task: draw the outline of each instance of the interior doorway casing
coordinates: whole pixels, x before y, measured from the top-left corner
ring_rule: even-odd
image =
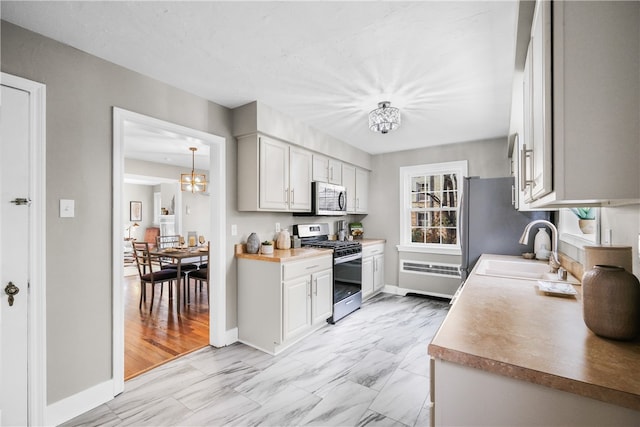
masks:
[[[226,346],[226,302],[225,261],[226,257],[225,210],[226,191],[225,154],[225,138],[147,116],[115,107],[113,111],[113,239],[113,281],[112,285],[113,297],[113,374],[114,396],[124,391],[124,294],[121,281],[124,267],[124,262],[122,206],[124,167],[124,126],[127,121],[203,140],[210,146],[209,190],[210,196],[210,221],[212,256],[209,262],[210,274],[209,315],[209,343],[217,347]]]

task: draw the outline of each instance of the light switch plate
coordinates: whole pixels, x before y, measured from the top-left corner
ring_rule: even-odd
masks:
[[[59,208],[60,212],[60,217],[63,218],[67,218],[74,217],[75,215],[75,202],[74,200],[64,199],[60,199],[60,204]]]
[[[237,226],[236,224],[232,224],[231,227],[231,234],[232,236],[236,236],[237,234]]]

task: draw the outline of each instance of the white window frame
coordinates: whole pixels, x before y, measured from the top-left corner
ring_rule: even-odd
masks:
[[[458,161],[400,167],[400,193],[400,243],[396,248],[402,252],[433,253],[444,254],[461,255],[460,236],[460,202],[456,211],[458,216],[457,227],[457,244],[415,243],[411,241],[411,178],[416,175],[458,174],[458,200],[462,201],[462,178],[468,176],[468,160]]]

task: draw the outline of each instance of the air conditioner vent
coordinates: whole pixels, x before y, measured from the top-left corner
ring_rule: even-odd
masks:
[[[401,272],[412,274],[422,274],[451,277],[461,277],[459,270],[460,266],[455,264],[449,264],[433,262],[429,262],[409,260],[401,260]]]

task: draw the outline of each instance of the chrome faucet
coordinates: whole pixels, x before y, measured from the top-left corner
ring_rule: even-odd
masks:
[[[547,220],[534,220],[528,224],[525,228],[523,233],[519,241],[520,244],[527,244],[529,239],[529,234],[532,227],[537,224],[543,224],[547,226],[551,229],[552,233],[552,243],[550,263],[553,270],[557,271],[561,264],[558,257],[558,231],[555,225]]]

